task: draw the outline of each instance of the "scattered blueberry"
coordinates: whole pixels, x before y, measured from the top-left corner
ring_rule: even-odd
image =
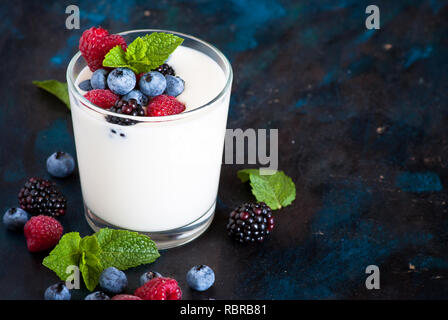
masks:
[[[107,76],[108,72],[104,69],[99,69],[94,72],[93,72],[92,76],[90,80],[91,85],[93,89],[107,89]]]
[[[109,89],[113,92],[119,95],[125,95],[131,91],[135,87],[136,83],[136,77],[134,73],[131,69],[127,68],[120,68],[115,69],[108,74],[107,79],[107,84]]]
[[[107,292],[116,294],[120,293],[124,290],[128,283],[125,273],[121,271],[114,267],[109,267],[102,272],[100,276],[99,283],[102,289],[103,289]]]
[[[62,281],[47,288],[44,294],[45,301],[46,300],[69,300],[71,299],[71,295],[69,290]]]
[[[48,172],[54,177],[63,178],[69,176],[74,170],[75,166],[75,162],[72,156],[65,152],[59,151],[54,153],[48,158],[46,163]]]
[[[189,286],[193,289],[199,291],[204,291],[211,287],[215,280],[215,276],[213,270],[209,267],[205,265],[197,265],[190,269],[187,274],[186,279]]]
[[[25,224],[29,219],[30,218],[28,213],[22,209],[20,208],[9,208],[5,213],[3,217],[3,222],[9,230],[16,231],[22,230],[23,232],[23,228]]]
[[[149,96],[156,96],[160,95],[165,91],[166,87],[166,80],[164,76],[160,73],[156,71],[150,71],[152,72],[145,73],[141,78],[139,82],[139,87],[141,92],[146,95]]]
[[[179,95],[184,91],[184,87],[185,83],[180,77],[169,75],[165,75],[166,81],[166,94],[175,97]]]
[[[84,91],[89,91],[94,89],[92,88],[90,79],[88,79],[83,81],[78,84],[79,88]]]
[[[110,300],[110,297],[103,292],[101,291],[96,291],[86,296],[84,300]]]
[[[148,102],[148,97],[146,96],[140,91],[136,89],[131,90],[129,93],[122,97],[123,100],[128,101],[131,99],[135,99],[139,105],[140,104],[142,106],[147,106]]]
[[[142,286],[147,282],[153,279],[154,278],[162,277],[162,275],[160,273],[151,271],[150,271],[143,273],[140,277],[140,286]]]

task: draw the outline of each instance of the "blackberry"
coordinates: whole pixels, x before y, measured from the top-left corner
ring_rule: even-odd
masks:
[[[122,100],[117,101],[115,105],[108,110],[110,111],[119,114],[135,116],[145,116],[145,111],[141,105],[137,103],[136,99],[129,99],[128,101]],[[130,119],[117,116],[112,116],[108,115],[105,120],[111,123],[120,125],[124,126],[133,125],[139,122],[138,121]]]
[[[262,202],[257,203],[246,203],[238,207],[233,211],[231,212],[227,226],[228,235],[235,240],[241,243],[254,242],[262,242],[270,233],[274,227],[274,218],[272,214],[271,208]]]
[[[163,64],[158,67],[152,70],[153,71],[157,71],[161,73],[165,76],[168,75],[175,76],[175,72],[173,68],[167,64]]]
[[[64,215],[66,211],[66,199],[59,191],[54,183],[40,178],[33,177],[28,180],[20,191],[18,197],[21,208],[32,215],[46,215],[56,217]]]

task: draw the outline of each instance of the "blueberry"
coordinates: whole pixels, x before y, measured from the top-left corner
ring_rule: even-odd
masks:
[[[166,94],[175,97],[181,94],[184,90],[184,86],[185,82],[180,77],[169,75],[165,75],[166,81]]]
[[[45,300],[69,300],[71,299],[71,295],[69,290],[62,281],[47,288],[44,295]]]
[[[121,271],[114,267],[110,267],[102,271],[100,276],[99,283],[102,289],[103,289],[107,292],[116,294],[120,293],[124,290],[128,283],[125,273]]]
[[[164,76],[160,73],[156,71],[150,71],[152,72],[145,73],[141,78],[139,82],[139,87],[141,92],[146,95],[149,96],[156,96],[160,95],[165,91],[166,87],[166,80]]]
[[[54,153],[48,158],[46,163],[47,167],[47,171],[54,177],[63,178],[69,176],[74,170],[75,166],[75,162],[72,156],[65,152],[59,151]]]
[[[162,277],[162,275],[160,273],[151,271],[150,271],[143,273],[140,277],[140,286],[142,286],[147,282],[153,279],[154,278]]]
[[[93,89],[106,89],[107,87],[107,76],[108,72],[104,69],[97,69],[92,75],[90,82]]]
[[[3,217],[3,222],[9,230],[15,231],[19,231],[22,230],[23,232],[23,228],[25,224],[29,219],[29,215],[27,212],[20,208],[9,208],[5,213]]]
[[[86,296],[84,300],[110,300],[110,297],[103,292],[101,291],[96,291]]]
[[[199,291],[204,291],[211,287],[215,280],[215,276],[213,270],[209,267],[205,265],[197,265],[190,269],[187,274],[186,279],[189,286],[193,289]]]
[[[113,92],[119,95],[125,95],[131,91],[135,87],[136,83],[136,77],[134,73],[131,69],[127,68],[120,68],[115,69],[108,74],[107,79],[107,84],[109,89]]]
[[[84,91],[89,91],[94,89],[92,88],[90,79],[88,79],[83,81],[78,84],[79,88]]]
[[[139,105],[140,104],[142,106],[146,106],[148,103],[148,97],[143,94],[142,92],[136,89],[131,90],[129,93],[122,97],[123,100],[128,101],[131,99],[135,99]]]

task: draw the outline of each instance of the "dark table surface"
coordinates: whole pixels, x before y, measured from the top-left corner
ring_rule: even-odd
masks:
[[[376,1],[381,13],[381,29],[368,31],[364,25],[366,1],[183,1],[76,1],[81,10],[81,30],[65,30],[65,9],[72,1],[3,1],[0,5],[0,132],[0,206],[3,212],[9,207],[17,205],[17,192],[29,176],[49,177],[45,168],[45,159],[57,149],[75,153],[70,112],[56,98],[34,87],[31,80],[57,79],[65,82],[65,68],[76,50],[80,33],[93,25],[100,25],[114,32],[142,28],[161,28],[192,34],[213,43],[230,58],[235,74],[227,128],[279,128],[279,168],[292,177],[297,187],[297,198],[291,206],[276,212],[277,226],[269,240],[258,246],[241,246],[228,240],[225,229],[227,217],[232,208],[253,198],[248,187],[237,180],[236,171],[247,166],[223,165],[215,220],[209,230],[192,243],[163,252],[154,264],[128,270],[130,293],[137,287],[138,276],[149,268],[179,280],[186,299],[236,299],[409,298],[413,299],[448,298],[448,169],[447,47],[448,7],[444,1]],[[42,299],[45,288],[58,280],[55,274],[40,264],[46,253],[31,254],[27,251],[24,236],[0,229],[0,299]],[[78,231],[83,235],[92,234],[84,218],[78,173],[57,182],[68,199],[68,214],[60,220],[66,231]],[[194,293],[186,286],[185,275],[190,266],[206,263],[216,271],[216,284],[205,293]],[[381,290],[367,290],[365,268],[372,263],[381,269]],[[82,299],[88,291],[81,289],[72,293],[75,299]]]

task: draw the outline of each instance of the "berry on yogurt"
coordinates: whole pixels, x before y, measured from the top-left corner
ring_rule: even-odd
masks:
[[[108,72],[104,69],[99,69],[94,72],[93,72],[92,76],[90,80],[91,85],[93,89],[107,89],[107,78]]]
[[[128,68],[124,68],[120,67],[115,69],[111,71],[107,77],[107,84],[109,89],[113,92],[118,95],[125,95],[131,91],[135,87],[136,83],[136,75],[132,70]]]
[[[161,95],[165,91],[167,83],[165,77],[160,72],[154,71],[150,71],[152,72],[145,73],[141,78],[139,82],[139,87],[141,92],[146,95],[152,97]]]
[[[180,77],[169,75],[165,75],[166,81],[166,89],[165,93],[168,95],[176,97],[181,94],[184,90],[185,82]]]

